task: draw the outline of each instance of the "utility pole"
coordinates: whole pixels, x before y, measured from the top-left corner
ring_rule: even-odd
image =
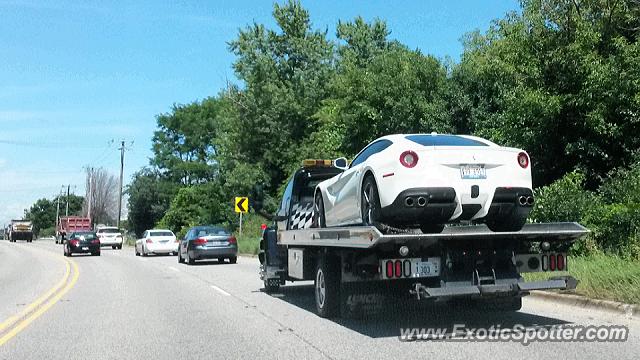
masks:
[[[70,183],[67,187],[66,205],[66,211],[65,215],[68,216],[69,214],[69,206],[70,188]]]
[[[120,228],[120,223],[122,204],[122,199],[123,177],[124,159],[125,147],[125,140],[121,141],[121,146],[119,149],[121,152],[121,156],[119,184],[118,210],[117,217],[117,227]]]
[[[93,181],[93,168],[89,168],[89,187],[87,211],[87,216],[90,220],[91,218],[91,211],[92,201]]]

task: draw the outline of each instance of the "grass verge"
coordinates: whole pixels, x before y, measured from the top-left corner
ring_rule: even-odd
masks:
[[[640,262],[609,255],[589,255],[591,256],[570,257],[568,262],[569,272],[555,273],[552,275],[568,274],[573,276],[579,280],[578,286],[574,293],[580,295],[586,296],[590,298],[612,300],[627,303],[636,304],[640,304]],[[523,275],[527,281],[537,280],[543,280],[551,276],[549,273],[532,273]]]

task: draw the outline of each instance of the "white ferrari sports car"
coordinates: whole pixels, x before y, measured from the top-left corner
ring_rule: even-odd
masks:
[[[341,173],[317,184],[314,196],[314,225],[318,227],[330,227],[362,224],[379,227],[419,228],[426,233],[441,232],[445,224],[466,220],[485,223],[493,231],[517,231],[522,228],[534,202],[532,187],[530,158],[524,150],[499,146],[487,140],[473,136],[433,134],[398,134],[381,137],[365,147]]]

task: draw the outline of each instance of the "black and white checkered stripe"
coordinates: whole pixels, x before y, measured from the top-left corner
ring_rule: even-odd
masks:
[[[305,203],[301,204],[296,204],[292,207],[291,211],[290,222],[290,229],[306,229],[312,227],[313,217],[313,203]]]

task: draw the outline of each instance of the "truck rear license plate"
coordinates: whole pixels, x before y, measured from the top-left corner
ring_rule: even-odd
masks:
[[[428,258],[391,259],[381,260],[381,274],[383,279],[415,278],[432,277],[436,277],[440,275],[440,257],[432,257]]]
[[[461,165],[460,170],[462,179],[485,179],[487,178],[486,174],[486,170],[484,165]]]

